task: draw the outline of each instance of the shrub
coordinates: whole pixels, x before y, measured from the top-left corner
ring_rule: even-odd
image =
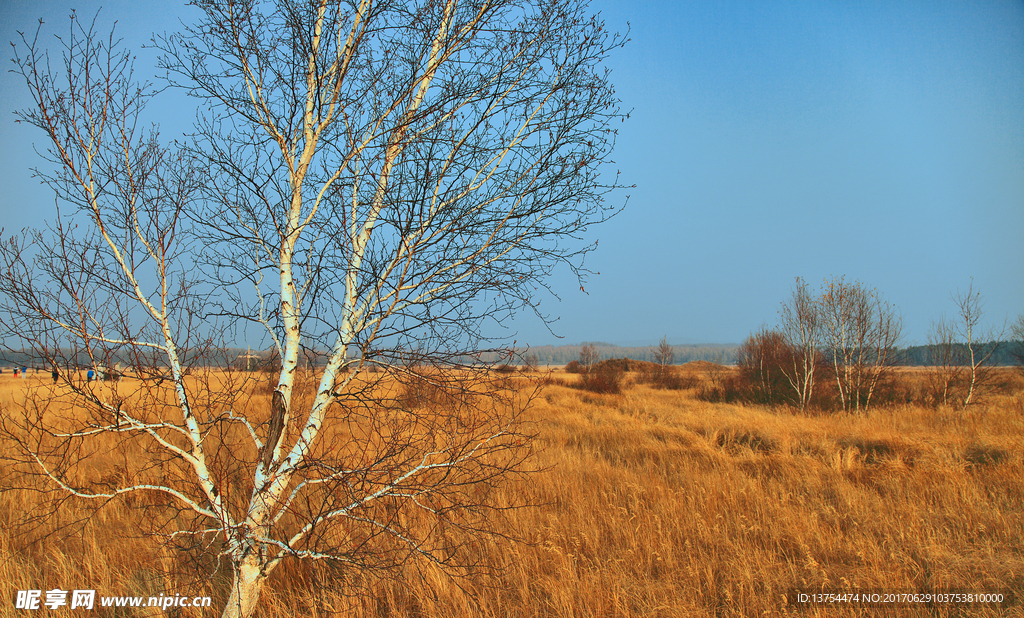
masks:
[[[460,394],[457,389],[448,384],[441,377],[412,374],[401,378],[400,382],[401,388],[395,400],[399,408],[409,410],[424,408],[455,410],[459,405]]]
[[[539,369],[539,360],[537,355],[533,353],[523,355],[524,371],[535,371]]]
[[[693,373],[684,371],[679,366],[669,366],[643,361],[630,361],[629,370],[638,372],[638,382],[652,386],[653,388],[669,390],[681,390],[693,388],[698,385],[698,379]]]
[[[630,371],[632,366],[633,361],[627,358],[618,358],[616,359],[609,359],[596,363],[595,368],[613,367],[617,371],[624,373]]]
[[[621,394],[623,378],[629,362],[625,359],[613,359],[604,361],[586,368],[582,373],[579,388],[590,392],[608,394]]]
[[[730,403],[751,400],[751,390],[749,384],[740,375],[730,375],[715,383],[704,383],[697,393],[697,398],[704,401]]]
[[[693,388],[697,385],[698,381],[695,375],[689,374],[684,374],[677,370],[671,367],[666,367],[662,372],[655,374],[653,380],[649,383],[656,388],[670,390],[681,390]]]
[[[578,361],[574,360],[566,364],[564,369],[566,373],[578,374],[582,372],[582,367]]]
[[[737,352],[737,362],[746,400],[752,403],[760,403],[772,406],[781,403],[790,403],[794,398],[794,390],[787,379],[785,374],[787,367],[792,372],[795,365],[794,358],[798,353],[786,340],[784,335],[776,330],[763,329],[747,338]]]

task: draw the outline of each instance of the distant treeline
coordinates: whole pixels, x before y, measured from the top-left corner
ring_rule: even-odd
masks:
[[[654,352],[657,346],[620,346],[604,342],[584,342],[579,344],[558,346],[538,346],[518,350],[524,357],[541,365],[563,365],[580,358],[581,348],[593,344],[601,359],[625,358],[643,361],[655,362]],[[231,366],[237,369],[264,369],[274,364],[276,354],[266,351],[249,351],[243,348],[230,348],[207,354],[203,360],[189,355],[188,364]],[[672,346],[675,365],[696,361],[708,361],[725,365],[735,364],[738,346],[734,344],[684,344]],[[1012,366],[1021,364],[1019,358],[1021,342],[1005,341],[985,344],[975,349],[983,355],[992,345],[997,347],[987,365]],[[908,366],[933,366],[939,357],[938,346],[923,345],[905,348],[898,353],[898,364]],[[48,365],[25,352],[7,350],[0,353],[0,367],[21,366],[49,370]],[[87,368],[92,365],[91,359],[83,351],[76,354],[60,354],[63,366]],[[301,362],[306,365],[323,366],[326,362],[326,352],[306,351]],[[952,358],[968,359],[966,345],[954,343]],[[109,357],[109,364],[131,365],[131,359],[114,354]],[[492,363],[498,356],[486,353],[480,360]],[[154,358],[153,364],[160,367],[162,359]]]
[[[186,364],[225,366],[230,365],[237,369],[264,369],[275,364],[277,354],[269,351],[247,350],[243,348],[228,348],[211,355],[208,351],[202,359],[189,354]],[[737,346],[733,344],[672,345],[676,365],[701,360],[724,364],[735,364]],[[517,351],[541,365],[563,365],[572,360],[578,360],[583,346],[589,344],[585,342],[577,345],[553,346],[539,346]],[[624,358],[653,362],[654,347],[625,347],[603,342],[593,342],[601,359]],[[7,350],[0,353],[0,366],[25,366],[49,370],[48,364],[26,352]],[[94,361],[84,352],[73,353],[64,352],[57,355],[61,360],[60,365],[82,368],[90,368]],[[302,365],[325,366],[327,358],[326,352],[306,350],[300,360]],[[111,364],[130,365],[133,361],[126,356],[114,353],[98,364]],[[485,362],[496,362],[499,357],[494,353],[483,353],[478,360]],[[161,358],[155,358],[151,361],[157,366],[163,365]],[[464,358],[462,362],[473,363],[473,358]]]
[[[654,362],[654,352],[657,346],[625,347],[603,342],[584,342],[577,345],[551,346],[537,346],[522,351],[525,355],[535,357],[539,365],[564,365],[570,361],[579,359],[581,349],[587,345],[594,345],[601,359],[624,358]],[[687,345],[672,345],[675,365],[695,361],[708,361],[726,365],[736,363],[737,344],[685,344]]]
[[[138,364],[147,367],[162,367],[166,365],[166,357],[156,352],[151,352],[144,358],[132,355],[125,351],[115,351],[105,354],[94,350],[92,357],[87,351],[59,349],[50,351],[50,356],[59,368],[83,369],[121,366],[126,367]],[[266,351],[252,351],[250,355],[246,348],[213,348],[200,351],[186,350],[178,352],[184,366],[225,366],[230,365],[237,368],[266,366],[270,360],[277,355]],[[20,350],[0,350],[0,368],[15,367],[25,367],[50,371],[52,363],[39,355]]]
[[[708,361],[726,365],[735,364],[738,346],[734,344],[693,344],[672,346],[675,365],[696,361]],[[564,365],[570,361],[579,359],[581,350],[588,342],[576,345],[532,347],[522,353],[534,356],[540,365]],[[654,353],[657,346],[625,347],[603,342],[592,342],[601,359],[624,358],[655,362]],[[989,342],[977,347],[975,353],[984,356],[992,346],[997,347],[986,365],[995,366],[1013,366],[1021,364],[1019,358],[1019,346],[1024,345],[1017,341]],[[938,346],[921,345],[901,349],[897,355],[898,364],[908,366],[927,366],[936,364],[938,357]],[[950,357],[954,359],[970,359],[965,344],[953,344]],[[970,361],[960,360],[964,365]]]
[[[994,345],[995,349],[986,365],[993,366],[1014,366],[1020,364],[1019,349],[1024,343],[1016,341],[1005,341],[1001,342],[991,342],[975,346],[975,355],[983,358]],[[936,345],[925,345],[921,346],[912,346],[901,351],[899,356],[900,364],[908,366],[927,366],[939,364],[941,348]],[[965,366],[970,364],[970,355],[966,344],[950,344],[951,353],[947,355],[954,360],[950,365],[956,365],[955,359],[959,359],[959,364]]]

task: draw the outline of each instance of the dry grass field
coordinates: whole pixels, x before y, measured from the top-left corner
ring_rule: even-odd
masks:
[[[959,592],[998,593],[1024,598],[1024,386],[1016,376],[1006,391],[965,412],[904,405],[875,409],[865,416],[797,413],[793,410],[699,402],[693,390],[656,390],[628,379],[623,394],[591,394],[571,387],[578,377],[554,371],[528,415],[537,436],[534,474],[505,488],[509,501],[524,495],[537,505],[513,512],[509,523],[522,542],[488,539],[478,548],[493,570],[453,579],[423,567],[388,578],[290,563],[275,572],[258,616],[545,617],[800,616],[1024,616],[1024,605],[801,606],[790,603],[794,591]],[[18,470],[4,470],[6,492],[0,493],[0,616],[26,615],[12,603],[17,589],[88,587],[110,594],[194,593],[215,595],[213,615],[218,614],[217,578],[196,580],[169,552],[139,533],[141,512],[117,501],[104,506],[78,533],[60,536],[60,527],[81,517],[81,505],[72,499],[62,503],[54,517],[31,530],[17,529],[18,514],[31,511],[38,494],[19,487]],[[17,379],[5,372],[0,378],[0,402],[9,413],[29,389],[50,379],[42,373]],[[43,611],[50,615],[85,615],[79,611]],[[510,386],[531,377],[511,377]],[[200,615],[189,610],[167,615]]]

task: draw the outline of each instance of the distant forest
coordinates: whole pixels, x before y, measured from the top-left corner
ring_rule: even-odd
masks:
[[[556,346],[538,346],[518,350],[524,357],[541,365],[559,366],[580,358],[580,352],[584,345],[594,345],[601,359],[623,358],[655,362],[654,353],[657,346],[620,346],[604,342],[584,342],[579,344]],[[725,365],[736,364],[737,344],[684,344],[672,346],[675,365],[696,361],[707,361]],[[216,365],[223,365],[226,361],[238,369],[265,369],[270,361],[271,353],[254,351],[250,357],[244,349],[229,349],[221,351],[217,358],[206,362]],[[987,365],[1010,366],[1021,364],[1019,359],[1024,351],[1024,343],[1015,340],[981,345],[975,349],[983,354],[989,346],[998,345]],[[897,364],[908,366],[925,366],[934,364],[936,346],[922,345],[902,349],[897,356]],[[7,350],[0,352],[0,368],[24,366],[40,369],[49,368],[25,352]],[[302,364],[322,366],[327,358],[324,354],[307,351]],[[83,368],[91,366],[89,357],[83,353],[76,358],[65,358],[64,364]],[[959,348],[964,352],[953,357],[966,358],[966,345],[954,343],[954,348]],[[128,358],[119,358],[115,353],[109,362],[127,364]],[[493,357],[489,358],[485,354],[484,361],[494,361]],[[154,366],[160,366],[159,360],[154,359]]]
[[[1024,342],[1014,341],[1003,341],[977,345],[975,351],[976,355],[984,356],[992,346],[997,346],[990,359],[986,364],[992,366],[1013,366],[1021,364],[1020,358],[1024,350]],[[936,364],[934,359],[938,358],[937,350],[939,346],[929,345],[913,346],[902,351],[900,356],[901,364],[909,366],[926,366]],[[953,344],[952,348],[954,352],[953,358],[969,358],[967,346],[963,344]]]
[[[594,345],[601,359],[622,358],[653,362],[656,346],[626,347],[603,342],[584,342],[579,344],[558,346],[543,346],[531,347],[527,350],[521,350],[525,355],[535,357],[539,365],[564,365],[570,361],[579,359],[581,349],[587,345]],[[687,345],[672,345],[676,365],[694,361],[708,361],[720,364],[735,364],[738,347],[736,344],[685,344]]]
[[[708,361],[726,365],[735,364],[738,346],[734,344],[673,345],[675,365],[696,361]],[[532,347],[522,352],[535,357],[540,365],[563,365],[572,360],[578,360],[582,347],[589,344],[585,342],[577,345]],[[636,347],[625,347],[603,342],[592,342],[601,359],[624,358],[653,362],[656,346]],[[987,364],[997,366],[1012,366],[1021,364],[1019,358],[1020,348],[1024,343],[1016,341],[1003,341],[976,346],[976,353],[985,354],[990,346],[997,345],[996,350]],[[934,364],[936,346],[922,345],[902,349],[897,356],[897,364],[907,366],[926,366]],[[953,349],[959,352],[953,358],[968,358],[966,344],[954,344]]]

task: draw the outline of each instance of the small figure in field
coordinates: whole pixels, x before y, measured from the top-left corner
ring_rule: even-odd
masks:
[[[55,367],[54,366],[51,373],[53,380],[54,383],[57,383],[59,378],[59,374],[57,368]]]
[[[91,382],[94,376],[94,372],[91,368],[87,373],[87,382]]]
[[[13,371],[14,377],[18,377],[18,369],[16,368],[15,367]]]

